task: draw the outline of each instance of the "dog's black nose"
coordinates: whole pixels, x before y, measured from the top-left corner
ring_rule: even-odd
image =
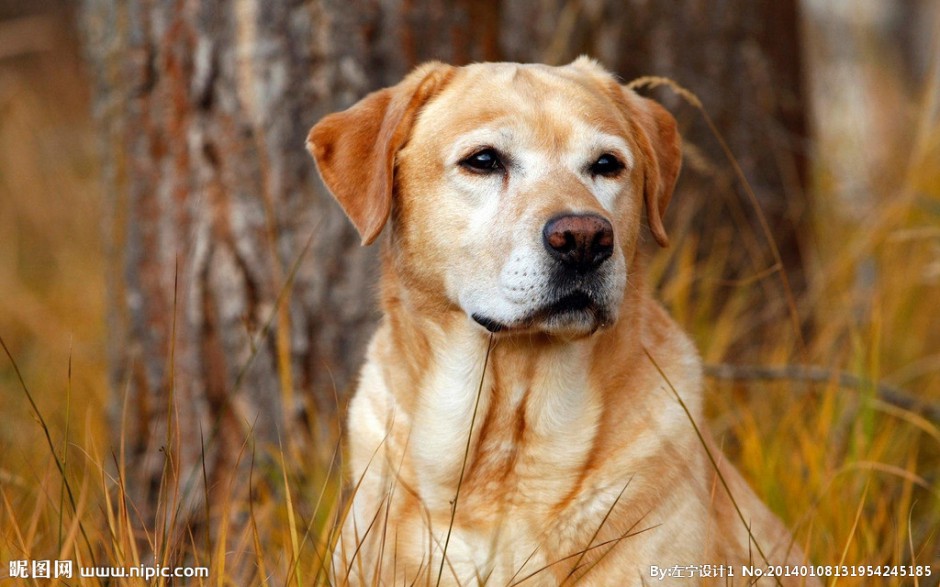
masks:
[[[587,271],[595,268],[612,255],[614,240],[613,229],[609,221],[595,214],[578,215],[574,214],[566,214],[551,219],[543,229],[543,244],[551,256],[570,268],[580,271]]]

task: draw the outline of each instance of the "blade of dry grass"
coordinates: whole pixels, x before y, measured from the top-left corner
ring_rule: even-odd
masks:
[[[624,493],[633,480],[634,476],[632,474],[619,493],[617,497],[608,509],[589,540],[586,549],[582,551],[572,568],[563,580],[559,587],[563,587],[567,582],[573,578],[581,563],[585,554],[594,542],[605,525],[613,511],[619,503]],[[637,524],[644,518],[641,518],[635,523]]]
[[[56,452],[48,426],[32,396],[15,360],[2,337],[0,335],[0,345],[10,362],[19,383],[43,432],[50,453],[55,463],[67,495],[73,514],[77,513],[77,507],[74,495],[63,465]],[[80,532],[93,565],[96,565],[94,551],[83,524],[80,524]]]
[[[633,89],[644,87],[653,88],[664,86],[669,88],[699,111],[708,128],[719,144],[739,183],[745,192],[758,220],[764,237],[769,247],[774,260],[773,267],[778,273],[786,302],[793,331],[799,343],[799,349],[804,361],[808,363],[808,348],[802,332],[801,321],[794,294],[784,267],[783,259],[763,210],[737,159],[701,101],[696,95],[673,80],[666,77],[648,76],[639,78],[628,83],[627,87]]]
[[[748,531],[749,538],[765,563],[770,564],[769,560],[753,534],[749,525],[722,473],[714,456],[708,446],[694,418],[671,381],[645,346],[642,346],[644,353],[654,366],[682,408],[694,430],[696,435],[725,491],[731,501],[742,524]],[[780,585],[779,578],[775,577],[776,584]]]
[[[288,530],[290,539],[291,553],[291,570],[290,574],[295,580],[298,587],[304,587],[302,571],[300,567],[300,543],[297,531],[297,526],[294,505],[289,481],[287,473],[287,467],[282,448],[279,438],[279,444],[282,472],[282,479],[286,500],[286,504],[288,519]]]
[[[314,520],[318,517],[325,496],[330,483],[336,474],[335,469],[341,449],[341,440],[337,438],[326,474],[325,481],[322,486],[315,503],[313,510],[313,518]],[[317,570],[313,580],[313,585],[319,585],[327,570],[328,566],[328,551],[331,547],[330,532],[326,532],[325,540],[321,540],[314,552],[318,559]],[[324,548],[324,554],[320,555],[320,548]],[[312,529],[308,526],[308,532]],[[313,521],[310,522],[312,527]]]
[[[263,554],[264,550],[262,546],[257,520],[257,516],[255,508],[254,489],[255,451],[252,447],[248,476],[248,488],[249,494],[248,498],[249,518],[249,522],[253,547],[256,554],[256,564],[261,584],[265,587],[269,587],[268,574],[265,563]],[[314,584],[317,584],[315,579]]]
[[[443,574],[444,565],[447,558],[446,555],[452,532],[459,500],[460,492],[464,477],[469,456],[472,436],[477,416],[484,381],[491,351],[494,345],[494,337],[491,332],[488,341],[487,349],[485,355],[473,412],[471,417],[468,435],[460,473],[458,480],[457,486],[451,508],[451,515],[441,557],[441,561],[436,582],[436,587],[439,587]]]
[[[866,483],[864,491],[858,505],[853,523],[845,542],[840,559],[839,558],[838,566],[844,565],[848,551],[857,530],[864,507],[867,495],[868,495],[869,483]],[[838,583],[839,576],[834,576],[831,585],[833,587]]]
[[[362,562],[359,558],[360,551],[375,523],[382,513],[384,504],[380,504],[364,533],[360,537],[356,518],[353,519],[353,529],[356,540],[355,548],[350,558],[345,557],[347,545],[342,536],[342,527],[345,523],[353,508],[355,495],[357,494],[365,480],[366,475],[373,464],[375,459],[387,440],[387,435],[370,456],[365,468],[352,489],[350,499],[346,500],[343,512],[338,516],[337,521],[333,528],[336,534],[335,539],[340,549],[341,560],[348,561],[348,566],[343,570],[347,581],[354,566],[358,563],[360,575],[363,571]],[[338,547],[334,544],[333,549]]]
[[[599,543],[584,550],[573,553],[550,563],[517,581],[509,585],[509,587],[515,587],[531,579],[555,565],[563,563],[568,560],[578,557],[582,557],[584,553],[606,547],[614,547],[622,541],[626,539],[634,537],[655,529],[659,527],[659,524],[644,528],[637,531],[631,530],[640,522],[637,522],[623,534],[614,538]]]
[[[63,443],[63,475],[67,475],[68,469],[68,452],[70,437],[70,428],[71,396],[72,390],[71,386],[72,378],[72,343],[70,339],[68,359],[68,366],[66,396],[65,421],[65,431]],[[65,496],[65,484],[60,485],[59,505],[57,549],[61,553],[63,544],[63,519]]]
[[[203,502],[206,528],[211,526],[212,518],[209,479],[206,464],[206,447],[203,428],[200,422],[199,427],[200,451],[200,459],[203,483]],[[209,557],[209,566],[212,567],[212,553],[211,542],[209,532],[205,532],[204,537],[205,543],[204,548]],[[253,453],[252,455],[252,465],[253,463]]]

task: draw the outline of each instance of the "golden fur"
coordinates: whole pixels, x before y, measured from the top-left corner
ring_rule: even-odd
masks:
[[[368,245],[392,219],[384,251],[381,296],[384,318],[370,345],[348,418],[350,481],[354,494],[331,569],[337,584],[425,585],[460,584],[590,585],[693,584],[709,581],[651,577],[649,569],[699,564],[735,565],[733,584],[746,584],[739,565],[802,564],[804,558],[786,530],[706,436],[705,447],[672,389],[702,427],[701,364],[692,343],[647,292],[637,245],[644,223],[663,247],[669,242],[661,221],[680,168],[680,147],[674,119],[660,106],[625,89],[593,61],[582,58],[565,67],[483,63],[458,69],[434,62],[420,67],[397,86],[371,94],[347,111],[327,116],[312,129],[308,143],[323,178]],[[614,251],[595,273],[558,282],[541,240],[546,221],[561,214],[589,214],[609,221],[614,233]],[[466,167],[467,158],[489,147],[500,155],[501,168],[480,173]],[[625,167],[619,174],[600,175],[588,170],[601,153],[613,154]],[[561,287],[577,292],[586,308],[560,309]],[[705,450],[710,450],[745,520],[740,519]]]

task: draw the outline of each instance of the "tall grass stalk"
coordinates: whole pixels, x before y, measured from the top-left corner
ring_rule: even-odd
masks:
[[[442,551],[440,564],[437,575],[436,586],[439,587],[442,579],[445,562],[447,558],[447,551],[450,541],[459,501],[460,492],[463,482],[470,451],[472,438],[474,430],[490,355],[494,345],[494,337],[492,332],[489,337],[485,354],[473,411],[469,425],[469,429],[459,477],[451,507],[450,519]]]
[[[53,459],[60,477],[62,485],[65,489],[72,512],[80,520],[78,509],[73,491],[65,470],[63,463],[58,456],[48,426],[29,389],[25,382],[16,362],[1,335],[0,337],[0,345],[7,357],[23,392],[42,430],[50,454]],[[95,555],[83,524],[79,521],[79,528],[86,547],[89,558],[95,565]]]

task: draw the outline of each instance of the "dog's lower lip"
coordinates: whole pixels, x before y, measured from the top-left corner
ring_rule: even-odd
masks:
[[[491,333],[496,333],[504,330],[506,326],[496,321],[476,313],[472,313],[471,318]]]

